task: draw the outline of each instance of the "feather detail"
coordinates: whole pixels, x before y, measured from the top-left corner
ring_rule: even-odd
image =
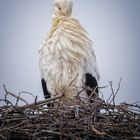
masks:
[[[99,79],[99,73],[96,61],[95,53],[92,47],[92,41],[90,40],[86,31],[80,24],[79,21],[74,18],[70,17],[60,16],[61,17],[54,18],[53,21],[52,27],[49,33],[47,38],[39,51],[40,58],[39,62],[42,78],[46,81],[48,90],[53,95],[57,93],[61,93],[69,84],[75,77],[78,73],[79,74],[78,78],[74,81],[73,86],[71,86],[69,90],[71,94],[70,95],[68,91],[66,96],[70,98],[74,98],[75,94],[75,87],[79,87],[79,89],[83,87],[83,80],[82,80],[85,73],[91,73],[95,78]]]

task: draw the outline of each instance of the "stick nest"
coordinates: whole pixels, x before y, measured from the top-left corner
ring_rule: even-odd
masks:
[[[137,140],[140,139],[140,106],[136,104],[130,104],[124,103],[116,105],[114,100],[116,94],[111,87],[112,93],[108,101],[105,101],[98,97],[92,102],[84,103],[79,100],[67,100],[65,103],[61,101],[62,95],[61,95],[41,101],[37,101],[37,97],[33,104],[27,104],[23,106],[19,106],[17,103],[14,105],[9,101],[7,100],[7,96],[11,95],[18,99],[17,101],[21,100],[24,102],[26,101],[19,96],[17,96],[12,93],[8,92],[4,86],[6,93],[5,99],[1,99],[0,101],[3,101],[7,104],[1,107],[0,108],[0,139],[5,140],[49,140],[93,140],[115,140],[122,139],[124,140],[133,139]],[[54,107],[50,105],[55,104]],[[47,107],[48,103],[50,107]]]

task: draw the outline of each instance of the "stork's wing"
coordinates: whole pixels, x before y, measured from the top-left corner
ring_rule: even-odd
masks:
[[[98,68],[97,62],[96,61],[96,57],[93,49],[91,48],[90,47],[89,56],[86,58],[85,63],[85,73],[89,73],[98,80],[100,79],[100,74]]]

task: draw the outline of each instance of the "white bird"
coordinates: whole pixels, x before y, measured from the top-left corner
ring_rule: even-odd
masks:
[[[82,26],[77,19],[71,16],[73,4],[72,0],[54,0],[53,6],[54,10],[52,21],[52,26],[50,31],[47,37],[39,50],[39,65],[41,73],[43,91],[44,91],[45,98],[53,97],[58,94],[62,94],[65,89],[67,90],[63,93],[65,98],[74,99],[78,94],[82,98],[87,98],[92,93],[93,89],[98,93],[98,81],[100,76],[97,65],[95,54],[93,47],[93,43],[88,36],[87,32]],[[86,89],[83,92],[82,89]],[[80,90],[82,92],[79,94]]]

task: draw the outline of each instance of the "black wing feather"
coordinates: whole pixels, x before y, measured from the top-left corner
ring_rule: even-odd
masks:
[[[44,79],[41,80],[41,81],[44,94],[45,99],[52,97],[50,96],[52,95],[48,92],[46,83]]]
[[[98,93],[98,84],[96,78],[91,75],[93,74],[87,73],[86,72],[85,77],[86,81],[85,82],[86,87],[89,87],[91,89],[86,90],[86,92],[88,95],[89,97],[91,95],[94,90],[95,90],[96,94],[99,94]],[[95,94],[93,94],[93,98],[94,96]]]

